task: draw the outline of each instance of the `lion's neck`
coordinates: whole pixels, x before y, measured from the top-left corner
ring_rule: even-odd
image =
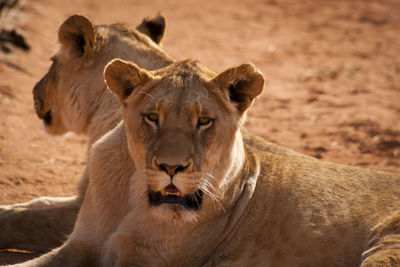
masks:
[[[234,237],[244,219],[248,216],[247,212],[251,201],[260,172],[260,163],[250,152],[250,155],[242,143],[242,148],[240,151],[243,161],[240,170],[235,177],[235,181],[227,192],[228,197],[230,195],[235,196],[229,201],[229,205],[224,213],[218,217],[211,223],[215,225],[210,227],[212,228],[221,230],[217,236],[216,242],[210,241],[215,245],[212,250],[209,251],[210,255],[207,259],[212,259],[212,255],[216,255],[218,251],[222,250],[231,243],[230,237]]]
[[[120,105],[117,99],[109,92],[104,87],[103,97],[98,100],[98,104],[91,113],[88,119],[87,134],[89,138],[89,146],[98,140],[98,139],[111,130],[122,120],[121,116]]]

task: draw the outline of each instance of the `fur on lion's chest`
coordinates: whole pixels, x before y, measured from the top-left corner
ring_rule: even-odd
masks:
[[[205,251],[202,247],[198,248],[194,246],[190,246],[190,240],[182,240],[178,234],[176,238],[167,237],[162,239],[138,237],[130,234],[117,233],[111,237],[105,252],[105,257],[104,266],[189,266],[201,266],[206,259],[204,257]],[[192,243],[197,243],[194,239]]]

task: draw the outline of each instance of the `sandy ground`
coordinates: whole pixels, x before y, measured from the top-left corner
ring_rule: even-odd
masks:
[[[323,160],[355,165],[396,171],[400,171],[400,0],[350,0],[324,1],[258,0],[184,1],[142,0],[134,1],[112,0],[96,1],[92,0],[78,1],[35,0],[22,2],[20,8],[9,13],[0,20],[0,26],[4,28],[15,28],[24,35],[31,48],[30,53],[14,49],[8,54],[0,53],[0,205],[24,201],[43,195],[62,196],[74,194],[86,161],[86,141],[85,137],[72,135],[55,138],[46,134],[34,112],[31,90],[50,65],[50,56],[58,49],[56,40],[58,28],[67,17],[73,14],[84,14],[96,24],[106,24],[120,22],[136,25],[146,16],[151,16],[160,11],[167,17],[167,32],[162,46],[174,58],[180,60],[190,58],[197,59],[218,72],[233,65],[249,61],[253,62],[267,77],[266,89],[249,113],[248,129],[269,140]],[[3,251],[0,255],[0,262],[10,262],[30,256]]]

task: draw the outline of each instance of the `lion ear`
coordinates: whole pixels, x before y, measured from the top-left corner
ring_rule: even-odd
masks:
[[[248,63],[230,68],[218,74],[212,81],[216,83],[218,87],[222,89],[226,94],[229,98],[229,100],[235,104],[240,114],[243,114],[251,105],[256,97],[262,93],[263,89],[265,80],[263,74],[255,68],[254,64]]]
[[[129,97],[138,85],[151,81],[154,77],[147,71],[138,67],[138,66],[131,62],[120,59],[114,59],[105,66],[104,75],[105,81],[110,91],[117,95],[121,103],[124,104],[127,97]]]
[[[162,14],[158,14],[152,18],[147,18],[143,19],[142,23],[136,27],[136,31],[137,30],[146,35],[150,37],[155,43],[160,44],[165,32],[166,22],[165,18]]]
[[[70,17],[60,26],[58,34],[59,42],[64,46],[68,48],[70,52],[80,58],[90,54],[93,49],[94,44],[95,40],[95,34],[93,25],[86,17],[79,15],[74,15]]]

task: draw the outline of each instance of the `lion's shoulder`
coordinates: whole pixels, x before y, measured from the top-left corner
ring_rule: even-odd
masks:
[[[108,169],[112,170],[119,166],[120,168],[123,165],[129,165],[130,160],[131,161],[127,147],[127,138],[126,138],[124,122],[122,120],[115,128],[109,131],[93,144],[91,148],[90,155],[90,163],[91,169],[99,169],[104,170]]]
[[[268,141],[254,134],[244,131],[242,135],[243,135],[243,140],[245,145],[254,149],[256,150],[254,151],[267,152],[282,155],[291,156],[295,156],[304,158],[308,158],[313,159],[310,156],[297,152],[285,147],[276,144]]]

